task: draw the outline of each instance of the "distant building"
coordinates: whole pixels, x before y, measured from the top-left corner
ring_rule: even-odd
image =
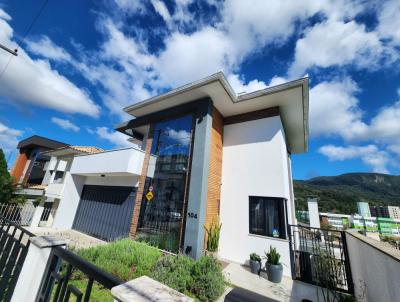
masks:
[[[400,207],[396,206],[388,206],[389,217],[393,219],[400,219]]]
[[[371,206],[369,207],[371,216],[374,217],[388,218],[390,217],[389,214],[388,207],[386,206]]]
[[[351,215],[342,214],[330,213],[320,213],[321,224],[324,225],[329,225],[337,229],[344,229],[351,226],[350,225]]]
[[[371,214],[369,204],[366,202],[357,202],[358,214],[363,217],[366,218],[372,217],[371,216]]]

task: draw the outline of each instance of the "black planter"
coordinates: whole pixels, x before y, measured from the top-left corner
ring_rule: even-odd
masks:
[[[268,280],[275,283],[280,283],[282,279],[283,269],[283,268],[282,264],[275,265],[269,264],[267,262],[266,267],[268,279]]]
[[[254,260],[250,260],[250,264],[251,272],[255,274],[259,274],[259,272],[261,268],[261,263],[258,261]]]

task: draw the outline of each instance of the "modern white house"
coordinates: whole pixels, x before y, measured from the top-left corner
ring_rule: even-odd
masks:
[[[204,254],[206,237],[204,228],[217,219],[222,223],[220,242],[218,254],[220,258],[240,263],[246,263],[253,252],[263,255],[270,246],[276,247],[284,264],[284,274],[291,275],[288,224],[296,224],[291,167],[291,155],[306,152],[308,143],[308,79],[304,78],[247,94],[236,96],[222,72],[124,108],[134,118],[118,126],[116,130],[128,135],[133,143],[131,148],[85,153],[73,147],[67,147],[47,152],[52,158],[49,165],[51,172],[50,183],[45,193],[47,200],[60,201],[52,227],[63,229],[72,228],[108,241],[126,237],[147,241],[171,252],[181,251],[195,258]]]

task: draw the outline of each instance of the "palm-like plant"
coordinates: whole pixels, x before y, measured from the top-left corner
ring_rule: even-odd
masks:
[[[219,223],[219,219],[217,216],[211,223],[209,227],[204,226],[205,229],[207,234],[207,238],[206,247],[207,251],[212,252],[216,252],[218,249],[219,244],[220,232],[222,225],[223,224]]]

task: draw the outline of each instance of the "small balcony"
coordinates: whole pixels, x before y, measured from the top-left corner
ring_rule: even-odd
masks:
[[[61,195],[64,187],[64,183],[52,183],[48,185],[45,191],[45,195],[48,197],[55,198],[60,198]]]
[[[87,176],[106,175],[114,175],[118,176],[129,175],[141,175],[145,152],[139,149],[133,148],[126,148],[124,149],[112,150],[94,154],[77,156],[75,157],[70,170],[71,174]]]

